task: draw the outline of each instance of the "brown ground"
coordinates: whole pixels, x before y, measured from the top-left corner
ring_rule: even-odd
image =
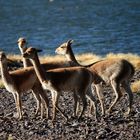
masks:
[[[128,117],[124,117],[124,112],[127,111],[127,96],[125,95],[121,100],[115,107],[110,115],[106,115],[105,117],[99,117],[99,122],[95,122],[93,113],[89,118],[88,113],[89,105],[86,111],[80,122],[75,121],[77,119],[71,118],[67,124],[63,118],[58,111],[57,119],[54,125],[52,125],[51,120],[44,119],[40,119],[39,114],[36,118],[34,116],[36,104],[34,98],[31,94],[26,94],[22,96],[24,114],[24,118],[20,121],[14,118],[16,110],[14,100],[12,94],[8,92],[4,89],[0,89],[0,140],[49,140],[93,140],[97,139],[108,140],[140,140],[140,95],[135,93],[134,94],[134,101],[132,114]],[[65,112],[68,116],[72,116],[73,108],[73,100],[72,95],[65,94],[67,95],[61,97],[60,106]],[[111,102],[114,98],[112,91],[110,87],[106,86],[104,89],[105,103],[105,107],[108,108]],[[140,72],[136,72],[136,73],[132,81],[133,82],[140,79]],[[98,105],[99,112],[100,114],[100,108]],[[51,104],[50,107],[51,109]]]

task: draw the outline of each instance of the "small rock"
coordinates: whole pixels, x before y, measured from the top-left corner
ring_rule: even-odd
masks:
[[[12,112],[7,114],[6,113],[5,117],[13,117],[15,114],[16,113],[13,114]],[[17,115],[18,114],[16,114],[16,115]]]
[[[96,135],[96,139],[102,139],[106,138],[106,134],[105,130],[100,130],[97,136]]]
[[[8,139],[9,140],[16,140],[16,137],[11,134],[9,134]]]
[[[77,126],[79,123],[78,122],[74,122],[71,126]]]
[[[32,131],[31,131],[27,134],[32,135],[35,133]]]
[[[133,126],[135,123],[132,121],[128,123],[128,126]]]
[[[2,112],[1,111],[0,116],[4,116],[4,112]]]

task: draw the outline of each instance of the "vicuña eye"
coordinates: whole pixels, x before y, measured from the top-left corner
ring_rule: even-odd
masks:
[[[61,48],[66,48],[66,46],[62,46]]]

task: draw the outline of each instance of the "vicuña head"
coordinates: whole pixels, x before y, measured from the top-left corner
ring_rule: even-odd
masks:
[[[73,43],[73,40],[68,40],[68,41],[60,45],[55,51],[57,54],[65,55],[65,54],[69,53],[69,49],[71,48],[71,44]]]
[[[26,52],[27,46],[26,48],[27,43],[26,39],[24,37],[20,37],[17,42],[18,44],[18,46],[21,52],[24,53],[25,50]]]
[[[59,46],[55,51],[55,53],[59,54],[60,55],[65,55],[71,67],[72,66],[81,66],[83,65],[79,64],[74,55],[73,51],[71,47],[71,45],[73,41],[74,40],[68,40],[68,41]]]
[[[30,59],[32,59],[36,58],[36,56],[38,52],[42,52],[42,50],[40,49],[34,48],[30,46],[27,50],[26,53],[23,54],[23,57]]]

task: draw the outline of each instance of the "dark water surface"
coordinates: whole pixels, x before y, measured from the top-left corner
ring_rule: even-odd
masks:
[[[16,42],[19,37],[23,36],[27,38],[30,45],[44,49],[44,54],[49,54],[54,55],[54,51],[56,47],[65,41],[69,39],[75,40],[73,47],[75,53],[84,53],[91,52],[100,55],[104,55],[111,52],[116,53],[134,53],[140,55],[140,0],[49,0],[9,0],[0,0],[0,49],[8,53],[14,53],[19,54]]]

